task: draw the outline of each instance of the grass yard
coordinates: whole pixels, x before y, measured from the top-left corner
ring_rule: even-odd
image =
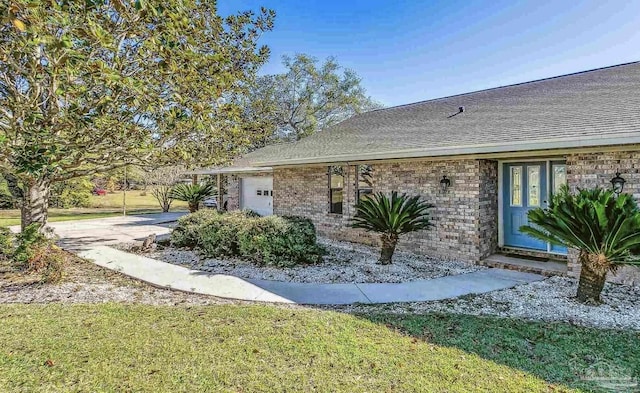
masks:
[[[144,196],[142,190],[129,190],[126,194],[127,207],[133,209],[148,209],[161,210],[158,203],[149,189]],[[91,208],[107,208],[122,209],[123,199],[123,191],[116,191],[118,192],[111,193],[101,196],[91,195]],[[173,201],[172,206],[172,210],[181,208],[186,209],[188,205],[184,202],[180,201]]]
[[[428,314],[400,316],[380,315],[369,317],[374,322],[381,323],[417,338],[435,344],[459,349],[516,369],[525,371],[553,383],[558,383],[588,391],[608,391],[583,378],[591,374],[596,374],[604,368],[603,377],[629,377],[637,384],[633,390],[614,390],[640,392],[640,332],[628,332],[577,327],[562,323],[539,323],[508,319],[449,314]]]
[[[0,305],[0,391],[23,392],[94,391],[194,392],[201,391],[461,391],[527,392],[570,391],[566,385],[589,388],[579,377],[579,368],[603,356],[624,367],[640,364],[637,333],[600,331],[555,324],[515,323],[489,318],[446,316],[401,317],[385,315],[365,318],[335,312],[259,305],[251,306],[230,305],[186,307],[122,305],[113,304],[83,305]]]
[[[123,193],[120,191],[101,196],[91,195],[91,207],[87,208],[55,209],[49,209],[49,222],[68,221],[82,219],[91,219],[117,216],[122,214],[123,197]],[[148,191],[146,195],[141,195],[142,191],[137,190],[133,191],[128,191],[126,196],[127,206],[127,214],[159,213],[161,210],[156,200]],[[0,210],[0,226],[11,226],[20,224],[20,210]],[[171,211],[179,211],[187,209],[187,203],[174,200]]]

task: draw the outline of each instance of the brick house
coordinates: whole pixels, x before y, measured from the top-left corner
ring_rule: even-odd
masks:
[[[624,191],[640,198],[640,63],[637,62],[377,110],[355,116],[329,129],[294,143],[273,145],[248,154],[229,167],[204,170],[196,173],[217,175],[228,184],[228,209],[251,208],[263,214],[298,215],[312,218],[320,234],[333,238],[364,243],[378,242],[370,234],[348,227],[357,199],[367,193],[396,191],[419,195],[436,206],[432,211],[433,229],[412,234],[402,238],[398,248],[435,257],[478,262],[487,261],[498,252],[549,258],[568,261],[568,275],[578,275],[573,252],[522,235],[517,228],[526,223],[527,210],[545,205],[555,190],[565,183],[573,189],[598,185],[609,188],[617,172],[626,180]],[[624,268],[614,280],[638,283],[640,275],[634,268]]]

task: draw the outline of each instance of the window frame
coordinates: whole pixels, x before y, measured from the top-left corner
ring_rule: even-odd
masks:
[[[361,191],[369,191],[365,194],[369,195],[373,194],[373,184],[371,184],[367,187],[360,187],[360,174],[361,176],[360,168],[365,166],[370,168],[370,173],[374,172],[373,171],[373,166],[366,164],[359,164],[355,166],[355,200],[356,204],[360,202],[361,196]],[[373,176],[370,177],[373,178]]]
[[[328,191],[328,210],[330,214],[342,215],[344,211],[344,185],[345,179],[344,168],[341,166],[332,165],[328,167],[327,171]],[[340,174],[335,174],[336,175],[342,176],[342,187],[332,187],[332,177],[334,174],[334,169],[339,168]],[[333,203],[333,198],[334,192],[338,192],[338,191],[342,193],[342,200],[340,204],[340,209],[334,209],[334,205],[337,205],[337,203]]]

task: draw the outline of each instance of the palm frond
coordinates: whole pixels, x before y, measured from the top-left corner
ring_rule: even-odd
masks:
[[[613,191],[600,188],[588,189],[581,189],[573,195],[567,186],[563,187],[553,198],[548,208],[544,209],[540,208],[532,210],[528,213],[530,225],[519,228],[522,232],[541,240],[554,244],[583,250],[589,253],[604,255],[612,265],[612,269],[619,264],[640,264],[640,211],[634,198],[628,194],[615,195]]]
[[[362,199],[356,206],[356,215],[352,219],[352,227],[364,229],[368,231],[398,235],[423,229],[426,229],[432,226],[430,219],[429,212],[433,205],[421,200],[419,196],[410,197],[405,194],[400,195],[396,192],[392,192],[391,198],[382,193],[377,193],[367,198]]]
[[[170,197],[172,199],[196,204],[201,202],[210,196],[214,194],[216,190],[214,185],[210,183],[202,184],[204,185],[196,184],[181,184],[175,185],[171,192]]]

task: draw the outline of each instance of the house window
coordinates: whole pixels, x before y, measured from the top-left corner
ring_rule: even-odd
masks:
[[[356,175],[357,179],[356,188],[356,203],[360,201],[362,197],[373,194],[373,168],[369,165],[356,165]]]
[[[566,164],[555,164],[555,162],[552,166],[553,170],[553,186],[552,184],[553,194],[558,193],[563,185],[566,185],[567,181],[566,172]]]
[[[343,168],[340,166],[330,166],[328,171],[329,175],[329,209],[330,213],[342,214],[343,210],[343,199],[344,181],[344,177]]]
[[[540,206],[540,166],[528,166],[527,169],[527,174],[528,178],[527,182],[528,186],[528,207],[536,207]]]
[[[522,167],[518,166],[519,167],[511,167],[511,171],[510,175],[511,179],[510,186],[511,184],[510,197],[510,206],[522,206]]]

